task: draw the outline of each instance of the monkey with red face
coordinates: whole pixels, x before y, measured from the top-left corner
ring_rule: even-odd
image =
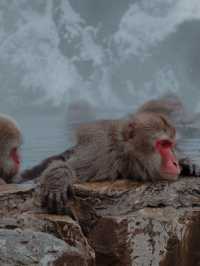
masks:
[[[173,113],[170,100],[166,105],[167,109],[160,104],[160,99],[155,102],[146,104],[142,107],[134,114],[126,119],[98,121],[81,125],[77,132],[77,143],[73,148],[66,151],[61,154],[50,157],[31,169],[24,171],[21,175],[21,181],[38,177],[41,185],[41,197],[42,205],[51,212],[59,213],[64,211],[69,193],[70,186],[76,182],[82,182],[96,180],[115,180],[119,178],[130,178],[134,180],[152,181],[163,180],[176,180],[180,174],[190,176],[200,176],[199,168],[187,161],[181,159],[176,153],[176,130],[173,124],[171,117]],[[159,106],[162,106],[161,111]],[[170,117],[168,114],[170,110]]]
[[[84,179],[89,180],[103,180],[107,179],[114,180],[118,178],[129,178],[145,180],[152,180],[163,179],[176,180],[180,173],[180,167],[174,150],[176,141],[175,136],[175,129],[164,115],[147,112],[137,113],[133,118],[126,120],[109,120],[101,121],[81,126],[78,131],[77,138],[77,145],[74,149],[74,153],[67,161],[68,165],[73,169],[80,180]]]
[[[1,184],[6,183],[11,183],[14,176],[18,174],[20,167],[21,159],[19,149],[22,141],[22,137],[21,132],[15,121],[11,118],[2,114],[0,116],[0,172]]]

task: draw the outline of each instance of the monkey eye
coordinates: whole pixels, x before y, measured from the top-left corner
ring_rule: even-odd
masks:
[[[13,148],[12,148],[10,153],[11,155],[17,152],[17,148],[15,147]]]
[[[167,149],[168,148],[172,148],[174,144],[173,143],[173,142],[167,139],[164,139],[156,141],[156,147],[159,148]]]

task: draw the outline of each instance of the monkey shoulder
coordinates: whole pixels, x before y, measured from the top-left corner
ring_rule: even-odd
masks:
[[[92,122],[80,125],[76,130],[75,133],[76,141],[77,145],[87,145],[94,142],[97,142],[102,139],[105,142],[108,137],[109,137],[110,133],[117,124],[117,120],[100,120],[98,121]]]

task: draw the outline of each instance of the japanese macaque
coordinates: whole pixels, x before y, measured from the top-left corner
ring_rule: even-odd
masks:
[[[19,149],[21,144],[22,138],[20,130],[17,125],[15,121],[11,118],[7,116],[1,114],[0,117],[0,184],[8,183],[12,182],[12,178],[18,173],[20,169],[20,165],[21,161]]]
[[[69,193],[70,186],[74,183],[95,180],[115,180],[119,178],[130,178],[134,180],[152,181],[163,180],[175,181],[180,174],[187,175],[200,176],[199,168],[195,166],[186,160],[181,161],[177,156],[175,149],[176,143],[176,131],[168,114],[170,109],[166,102],[166,108],[159,108],[160,101],[156,100],[157,107],[155,108],[155,103],[146,104],[142,107],[133,115],[126,119],[97,121],[95,122],[81,125],[77,132],[77,140],[76,144],[72,149],[60,154],[47,159],[37,166],[22,173],[21,180],[26,180],[32,178],[38,177],[41,184],[41,194],[42,206],[47,208],[51,212],[59,213],[64,211]]]

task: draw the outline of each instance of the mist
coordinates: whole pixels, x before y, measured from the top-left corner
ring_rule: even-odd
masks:
[[[200,38],[200,0],[127,0],[123,1],[65,0],[0,0],[0,112],[8,113],[17,118],[25,136],[25,144],[24,149],[25,165],[34,163],[52,152],[58,152],[63,149],[63,145],[67,146],[65,119],[67,108],[72,102],[80,101],[86,101],[98,110],[98,116],[102,117],[117,116],[123,115],[135,108],[146,100],[171,92],[175,93],[181,97],[187,107],[195,111],[200,111],[200,92],[199,88],[200,78],[199,72],[200,64],[199,42]]]

